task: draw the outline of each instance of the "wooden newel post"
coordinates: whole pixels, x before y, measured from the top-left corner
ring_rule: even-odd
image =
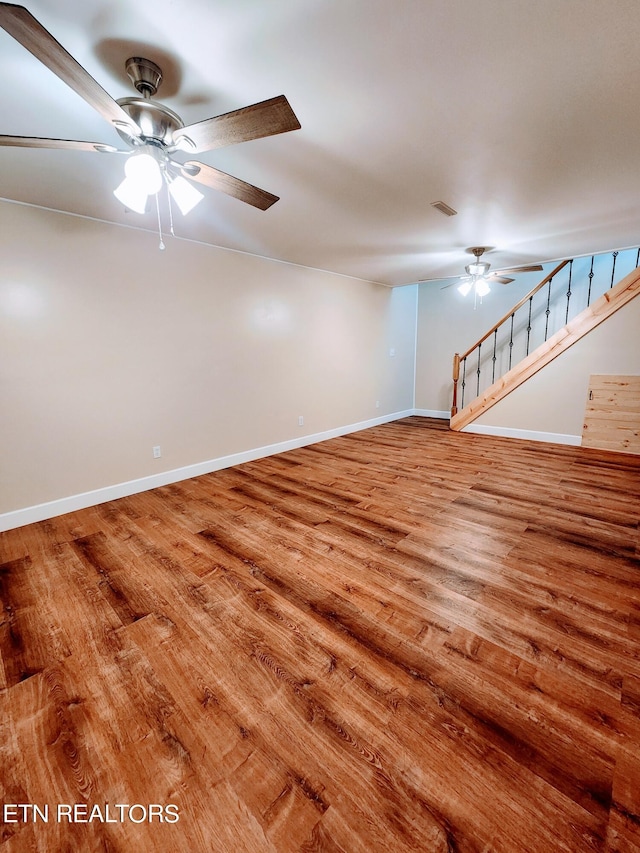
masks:
[[[458,412],[457,401],[457,391],[460,367],[460,357],[458,353],[455,353],[453,360],[453,398],[451,412],[451,417],[455,416]]]

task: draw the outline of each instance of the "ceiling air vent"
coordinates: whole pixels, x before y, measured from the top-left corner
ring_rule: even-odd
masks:
[[[453,216],[457,214],[457,211],[442,201],[437,201],[430,204],[440,212],[447,216]]]

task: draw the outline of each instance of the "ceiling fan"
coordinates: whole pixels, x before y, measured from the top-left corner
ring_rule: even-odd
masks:
[[[456,280],[440,289],[447,289],[457,284],[459,292],[465,297],[473,290],[475,296],[481,298],[490,292],[489,284],[495,282],[505,285],[515,280],[504,273],[516,274],[525,272],[542,271],[543,267],[539,264],[526,265],[501,269],[489,274],[490,263],[481,260],[482,255],[492,247],[469,247],[465,251],[469,254],[473,254],[476,260],[465,266],[465,275],[457,276]],[[421,281],[425,281],[443,280],[439,279],[427,279]]]
[[[211,187],[259,209],[266,210],[278,200],[277,196],[197,160],[184,160],[184,155],[196,154],[225,146],[300,129],[301,125],[284,95],[267,100],[186,126],[174,111],[152,99],[162,81],[162,69],[153,62],[142,57],[132,57],[126,61],[126,72],[140,96],[114,100],[26,9],[19,5],[0,2],[0,26],[79,95],[105,119],[112,124],[129,149],[123,151],[107,144],[74,140],[0,135],[0,146],[94,151],[102,153],[126,154],[125,178],[113,193],[126,207],[144,214],[148,198],[166,186],[170,197],[185,216],[203,197],[192,182]]]

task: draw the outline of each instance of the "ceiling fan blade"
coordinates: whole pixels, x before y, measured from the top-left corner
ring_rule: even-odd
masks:
[[[184,127],[174,132],[174,139],[176,147],[189,151],[200,152],[295,130],[301,126],[285,96],[281,95],[274,98]]]
[[[541,271],[543,270],[543,266],[539,264],[535,264],[531,265],[527,265],[507,268],[502,269],[496,272],[503,273],[521,273],[526,272]]]
[[[105,118],[109,122],[135,128],[135,125],[125,111],[31,14],[27,9],[21,6],[7,3],[0,3],[0,26],[62,80]]]
[[[228,195],[262,210],[266,210],[279,200],[279,197],[219,170],[198,161],[187,161],[182,168],[183,174],[189,178]]]
[[[15,136],[0,135],[0,146],[6,146],[35,148],[78,150],[97,151],[103,153],[128,153],[130,152],[119,151],[113,146],[101,143],[76,140],[70,140],[47,138]]]
[[[505,285],[515,280],[512,278],[496,274],[487,276],[487,280],[491,282],[496,282]]]
[[[458,275],[441,275],[423,279],[413,280],[413,283],[425,283],[447,281],[451,280],[453,284],[454,283],[468,277],[465,275],[462,276]]]

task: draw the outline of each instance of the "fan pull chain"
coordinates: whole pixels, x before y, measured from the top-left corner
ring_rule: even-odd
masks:
[[[158,220],[159,238],[160,239],[159,246],[159,250],[165,250],[165,245],[163,241],[161,221],[159,201],[159,195],[157,192],[155,196],[156,200],[157,216]]]
[[[171,195],[168,183],[166,183],[167,189],[167,194],[169,214],[170,226],[170,232],[172,237],[175,237],[173,218],[172,206]]]

